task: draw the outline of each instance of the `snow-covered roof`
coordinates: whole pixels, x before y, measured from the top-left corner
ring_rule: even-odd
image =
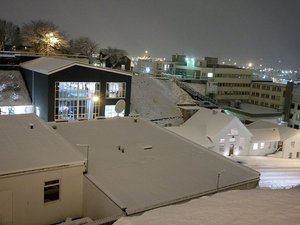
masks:
[[[15,70],[0,70],[0,106],[16,106],[27,105],[31,105],[31,100],[28,93],[25,83],[20,72]]]
[[[275,123],[270,122],[263,120],[259,120],[247,125],[247,127],[253,134],[253,132],[251,131],[260,129],[261,130],[265,130],[267,136],[267,134],[269,129],[278,129],[280,137],[280,140],[285,140],[298,134],[300,134],[300,131],[296,129],[290,128],[285,126],[281,126]],[[263,132],[262,134],[259,135],[263,135]]]
[[[254,189],[252,190],[237,190],[224,192],[213,195],[200,198],[178,205],[173,205],[152,210],[138,216],[126,217],[121,218],[113,225],[154,225],[152,224],[159,225],[165,224],[172,225],[183,225],[181,224],[196,225],[202,224],[209,225],[247,225],[260,224],[277,225],[281,224],[288,225],[294,225],[299,224],[299,218],[300,190],[298,189],[286,190]]]
[[[120,207],[125,208],[127,215],[189,199],[215,191],[218,173],[222,173],[220,181],[220,187],[225,188],[248,182],[252,182],[260,178],[258,173],[233,161],[193,143],[167,130],[140,118],[125,117],[99,120],[49,123],[56,126],[56,130],[67,140],[75,146],[89,146],[89,156],[87,177],[103,191]]]
[[[0,116],[0,161],[1,159],[0,168],[0,176],[10,174],[35,170],[60,166],[79,165],[79,164],[83,165],[84,159],[82,155],[60,136],[54,132],[52,128],[50,128],[33,114],[26,114],[22,115],[4,115]],[[33,125],[33,129],[29,128]]]
[[[35,59],[20,64],[22,68],[30,70],[44,74],[49,75],[76,65],[76,66],[80,66],[98,70],[110,72],[124,75],[131,76],[131,73],[124,71],[116,70],[107,68],[97,67],[92,65],[79,62],[61,58],[43,57]]]
[[[198,144],[207,148],[213,147],[214,145],[212,141],[206,136],[206,130],[195,128],[197,127],[181,126],[176,126],[172,127],[167,127],[165,128],[175,133],[192,141]]]
[[[192,117],[185,122],[182,126],[196,127],[199,129],[206,130],[206,136],[212,139],[218,135],[220,131],[224,128],[230,123],[235,120],[236,122],[241,124],[241,127],[245,126],[239,121],[239,119],[233,116],[227,115],[226,114],[214,109],[213,110],[201,107]],[[251,135],[250,132],[249,135]]]
[[[280,137],[279,130],[276,128],[263,128],[261,129],[250,129],[250,131],[253,135],[252,140],[252,142],[269,142],[280,141]]]

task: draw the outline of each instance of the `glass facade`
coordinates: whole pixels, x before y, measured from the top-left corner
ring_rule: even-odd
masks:
[[[96,117],[100,116],[100,82],[55,82],[55,119],[61,119],[74,120],[83,118],[88,119],[92,119]]]
[[[106,98],[125,98],[126,92],[126,83],[120,82],[109,82],[107,83],[106,84]]]

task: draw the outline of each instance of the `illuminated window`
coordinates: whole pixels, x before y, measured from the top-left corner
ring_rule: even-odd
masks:
[[[228,135],[234,136],[232,135],[238,135],[239,134],[238,130],[233,128],[234,129],[230,129],[230,131]]]
[[[118,114],[115,110],[115,105],[106,105],[105,108],[105,117],[114,117],[118,116],[120,117],[124,117],[124,113],[125,111],[124,109],[122,112]]]
[[[258,148],[258,143],[254,143],[253,146],[253,150],[257,150]]]
[[[109,82],[107,83],[106,84],[106,98],[125,98],[126,90],[126,83],[120,82]]]
[[[58,180],[51,180],[53,181],[48,181],[44,183],[44,203],[46,203],[59,200],[60,196],[60,181]]]
[[[91,119],[100,116],[100,82],[56,82],[55,87],[55,119],[61,119],[74,120],[82,118]]]
[[[265,145],[265,143],[263,142],[261,143],[260,144],[260,149],[263,149]]]

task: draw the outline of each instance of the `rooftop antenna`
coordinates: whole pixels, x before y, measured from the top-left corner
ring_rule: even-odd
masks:
[[[126,102],[124,100],[120,100],[116,103],[115,108],[115,113],[116,111],[118,118],[119,116],[119,114],[125,110]]]

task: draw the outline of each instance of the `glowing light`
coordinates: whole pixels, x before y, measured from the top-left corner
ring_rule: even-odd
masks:
[[[94,102],[98,102],[100,100],[99,96],[93,96],[92,99]]]
[[[213,73],[210,72],[207,74],[209,78],[212,78],[213,77]]]
[[[150,73],[150,67],[146,67],[145,70],[146,73]]]

